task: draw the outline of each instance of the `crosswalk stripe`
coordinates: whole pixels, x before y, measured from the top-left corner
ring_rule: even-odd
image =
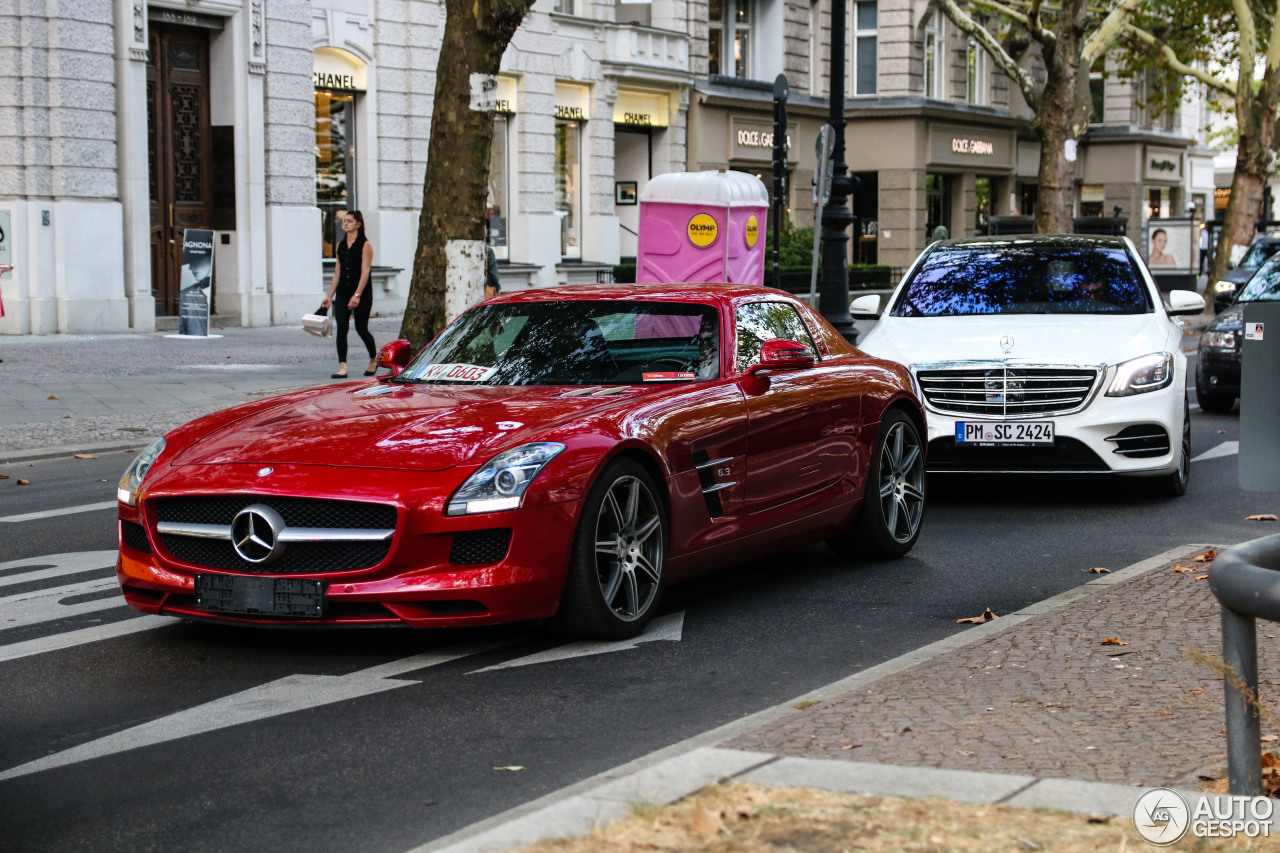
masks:
[[[0,517],[0,522],[17,523],[86,512],[118,507],[117,501],[108,501],[71,507],[33,512],[8,516]]]
[[[139,632],[176,624],[176,620],[160,616],[143,615],[90,628],[79,629],[11,644],[0,647],[0,663],[40,654],[52,652]]]

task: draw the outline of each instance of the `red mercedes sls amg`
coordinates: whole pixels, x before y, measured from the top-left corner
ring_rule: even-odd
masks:
[[[119,579],[127,602],[144,613],[262,625],[370,625],[453,626],[547,619],[563,633],[586,638],[621,638],[638,634],[655,612],[663,585],[784,548],[825,538],[839,555],[902,556],[916,543],[925,503],[925,413],[908,370],[859,352],[802,302],[780,291],[737,285],[599,285],[530,291],[496,297],[465,312],[413,359],[405,340],[385,346],[379,359],[392,375],[258,401],[200,418],[167,434],[133,461],[119,484]]]

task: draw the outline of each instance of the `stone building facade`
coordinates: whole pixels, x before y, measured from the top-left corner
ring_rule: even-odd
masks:
[[[445,21],[441,0],[14,0],[0,11],[0,250],[17,268],[0,279],[5,311],[0,334],[150,330],[167,325],[176,311],[183,229],[215,230],[214,312],[243,325],[291,323],[316,307],[330,273],[339,211],[360,209],[375,248],[374,303],[387,314],[401,310],[407,295],[431,129],[438,49]],[[754,172],[770,184],[772,80],[783,72],[791,83],[787,217],[802,226],[814,221],[810,190],[816,136],[827,115],[831,0],[538,0],[505,54],[497,87],[488,230],[508,289],[591,280],[636,252],[639,192],[653,174],[726,167]],[[972,42],[922,0],[848,0],[847,163],[860,182],[852,203],[859,222],[850,244],[850,260],[905,268],[942,224],[956,237],[982,232],[992,217],[1029,213],[1035,196],[1038,147],[1022,97]],[[1092,76],[1099,119],[1082,141],[1077,162],[1077,213],[1095,216],[1121,207],[1136,241],[1146,217],[1177,215],[1214,192],[1207,151],[1193,146],[1195,108],[1165,120],[1145,114],[1141,87],[1098,68]]]

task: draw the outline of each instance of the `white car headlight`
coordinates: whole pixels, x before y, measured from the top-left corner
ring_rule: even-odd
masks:
[[[155,442],[132,461],[124,473],[118,485],[117,496],[120,502],[132,507],[136,505],[138,494],[141,484],[155,461],[165,448],[165,440],[161,438]]]
[[[546,465],[566,448],[564,444],[550,442],[537,442],[524,445],[499,454],[472,474],[450,499],[446,511],[447,516],[455,516],[509,510],[519,507],[525,492],[533,480]]]
[[[1115,376],[1105,396],[1119,397],[1149,392],[1167,387],[1172,383],[1174,374],[1172,353],[1167,352],[1158,352],[1132,359],[1117,365]]]
[[[1201,346],[1208,348],[1231,350],[1235,350],[1236,340],[1236,336],[1234,330],[1214,330],[1203,333],[1201,340]]]
[[[1236,283],[1225,280],[1220,280],[1214,285],[1214,290],[1219,293],[1233,293],[1236,289]]]

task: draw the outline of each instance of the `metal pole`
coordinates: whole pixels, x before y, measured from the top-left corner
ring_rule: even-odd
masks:
[[[832,30],[829,121],[835,132],[835,140],[832,194],[822,213],[822,272],[819,302],[819,310],[832,326],[852,343],[856,343],[858,335],[849,311],[848,258],[849,227],[855,220],[846,202],[857,183],[849,176],[845,156],[845,92],[844,88],[846,39],[846,0],[835,0],[832,5]]]
[[[1258,669],[1255,619],[1222,606],[1221,612],[1223,660],[1228,672],[1224,677],[1229,789],[1232,795],[1258,796],[1262,794],[1260,722],[1256,701],[1258,693]],[[1232,683],[1235,674],[1243,681],[1247,694]]]
[[[775,79],[773,88],[774,112],[772,156],[773,180],[773,208],[772,212],[773,252],[773,287],[781,289],[780,266],[780,253],[781,223],[786,190],[787,154],[788,143],[787,139],[788,121],[786,106],[789,95],[789,85],[785,74],[779,73]]]

